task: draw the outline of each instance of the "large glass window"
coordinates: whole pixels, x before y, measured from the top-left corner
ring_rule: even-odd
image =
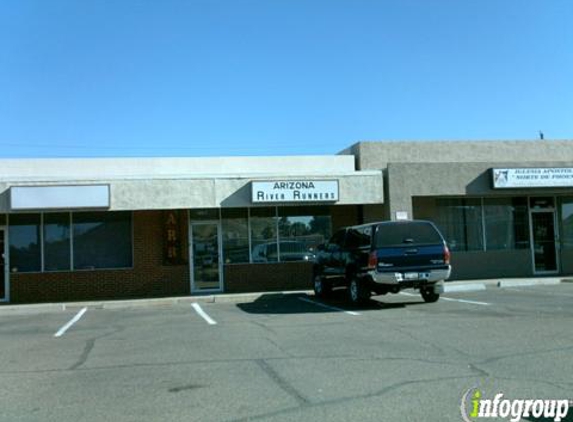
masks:
[[[436,214],[433,220],[441,231],[445,238],[451,250],[458,251],[472,251],[484,249],[483,240],[481,199],[477,198],[469,198],[451,199],[436,199]]]
[[[275,262],[278,260],[277,239],[277,233],[276,229],[277,225],[276,208],[251,208],[250,213],[252,262]]]
[[[439,244],[443,244],[443,241],[433,225],[426,222],[413,222],[409,224],[386,225],[382,224],[378,226],[375,237],[375,243],[376,247],[383,247],[402,246],[408,244],[413,246]]]
[[[327,215],[325,208],[311,207],[306,207],[286,208],[279,208],[278,228],[279,232],[279,252],[281,261],[313,260],[315,256],[314,253],[318,245],[323,243],[331,236],[331,217]]]
[[[71,236],[70,229],[70,213],[50,213],[43,216],[43,227],[44,233],[43,237],[44,247],[44,271],[71,270],[71,255],[70,240]]]
[[[226,264],[235,263],[249,263],[249,246],[248,223],[248,209],[222,209],[223,247],[223,251],[224,259]]]
[[[73,214],[73,245],[74,269],[117,268],[126,268],[132,266],[132,245],[131,212],[86,212]]]
[[[562,249],[573,250],[573,197],[568,197],[560,199],[561,211],[560,215],[561,221],[561,245]]]
[[[486,250],[493,250],[522,249],[529,247],[529,234],[527,212],[527,203],[525,198],[484,198],[484,216],[486,235]]]
[[[10,270],[13,272],[30,272],[41,271],[41,258],[40,233],[41,221],[40,214],[20,214],[10,216],[9,234],[10,254]]]

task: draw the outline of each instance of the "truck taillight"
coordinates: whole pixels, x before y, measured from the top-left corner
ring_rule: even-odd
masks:
[[[451,264],[450,263],[451,254],[448,247],[445,244],[444,246],[444,263],[447,265]]]
[[[368,266],[370,268],[376,268],[378,263],[378,259],[376,251],[372,251],[369,255]]]

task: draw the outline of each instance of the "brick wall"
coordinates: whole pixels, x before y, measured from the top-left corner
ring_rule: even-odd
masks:
[[[163,266],[163,224],[161,211],[141,211],[133,213],[134,258],[133,269],[104,270],[43,273],[10,273],[11,303],[19,303],[116,299],[186,295],[190,294],[189,265]],[[184,233],[186,243],[188,234]]]
[[[268,291],[304,290],[312,288],[312,272],[313,264],[308,262],[286,262],[280,263],[236,264],[225,265],[224,269],[225,291],[229,293]]]
[[[43,273],[10,273],[11,303],[20,303],[120,299],[190,295],[190,277],[188,264],[173,266],[163,266],[163,211],[138,211],[133,213],[134,259],[134,267],[130,269]],[[276,264],[241,264],[225,265],[224,270],[225,293],[241,292],[311,289],[312,264],[305,262],[288,262]],[[333,229],[358,223],[358,210],[356,206],[331,206]],[[185,225],[183,236],[186,245],[188,227]]]

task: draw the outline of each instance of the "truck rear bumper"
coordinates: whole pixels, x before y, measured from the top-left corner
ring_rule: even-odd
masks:
[[[368,274],[374,284],[384,285],[399,286],[402,288],[416,287],[422,285],[432,284],[437,282],[446,280],[450,277],[451,271],[451,266],[444,269],[440,269],[421,271],[393,272],[387,272],[369,271]]]

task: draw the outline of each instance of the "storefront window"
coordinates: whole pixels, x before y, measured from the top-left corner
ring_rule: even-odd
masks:
[[[562,249],[573,250],[573,197],[566,198],[560,198],[561,212],[561,245]]]
[[[301,208],[279,208],[279,217],[278,221],[279,231],[279,253],[281,262],[289,261],[310,260],[314,259],[317,246],[325,242],[331,236],[331,218],[326,212],[325,208],[311,207],[303,207]]]
[[[235,263],[249,263],[249,246],[248,223],[248,214],[247,209],[222,209],[222,228],[224,261],[226,264]]]
[[[132,245],[131,212],[86,212],[73,214],[73,243],[74,269],[117,268],[126,268],[132,266]]]
[[[41,257],[40,234],[41,221],[40,214],[20,214],[10,216],[9,234],[10,252],[10,270],[13,272],[32,272],[41,271]]]
[[[527,203],[525,198],[484,198],[484,215],[486,235],[486,250],[493,250],[522,249],[529,247],[529,236],[527,212]]]
[[[251,246],[252,262],[256,263],[269,262],[278,262],[277,237],[277,233],[276,229],[277,225],[276,208],[271,208],[251,208],[250,213],[251,241]]]
[[[204,209],[193,209],[189,210],[189,216],[191,221],[210,220],[219,220],[219,209],[213,208],[206,208]]]
[[[44,233],[43,237],[44,247],[44,271],[70,270],[71,266],[70,231],[70,213],[50,213],[43,216],[43,227]]]
[[[437,225],[445,237],[450,249],[454,251],[478,251],[484,249],[483,241],[482,214],[481,199],[477,198],[465,199],[467,198],[453,199],[436,199],[436,214],[432,219]]]

